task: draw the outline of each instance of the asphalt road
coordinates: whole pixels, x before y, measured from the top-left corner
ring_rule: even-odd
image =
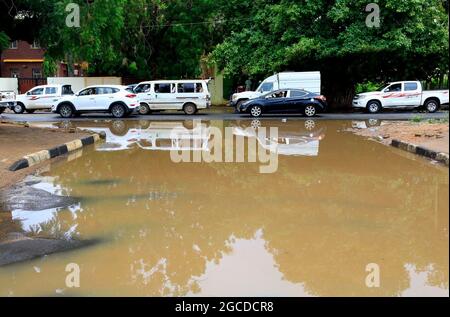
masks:
[[[424,119],[437,119],[448,118],[449,111],[440,111],[436,113],[428,113],[405,111],[388,111],[376,114],[370,114],[362,112],[358,113],[328,113],[320,114],[313,119],[316,120],[367,120],[371,119],[384,120],[409,120],[415,117],[419,116]],[[164,121],[201,119],[199,120],[237,120],[254,119],[249,115],[245,115],[232,113],[231,109],[216,109],[218,108],[199,112],[197,115],[189,116],[181,112],[164,112],[143,116],[139,115],[135,115],[119,120],[150,120],[155,121],[160,120]],[[37,112],[33,114],[24,114],[4,113],[0,116],[3,121],[22,122],[44,122],[67,121],[67,119],[63,119],[57,114],[46,112]],[[276,119],[287,118],[293,120],[303,120],[310,119],[298,114],[270,114],[257,118],[261,120],[268,119]],[[114,119],[108,114],[85,114],[80,117],[69,119],[72,121],[106,120]]]

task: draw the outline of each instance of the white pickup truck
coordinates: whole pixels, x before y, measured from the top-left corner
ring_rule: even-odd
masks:
[[[24,94],[17,95],[16,100],[16,104],[12,109],[15,113],[20,114],[25,111],[28,113],[32,113],[38,110],[46,109],[50,110],[54,104],[55,104],[63,97],[69,95],[74,95],[70,85],[64,85],[56,84],[54,85],[49,85],[37,86],[33,88]]]
[[[0,91],[0,114],[4,112],[6,109],[14,107],[15,103],[15,92],[13,91]]]
[[[353,108],[362,108],[366,110],[370,113],[376,113],[384,109],[403,109],[422,108],[430,112],[435,112],[443,105],[449,103],[449,90],[441,90],[423,91],[422,88],[421,82],[417,81],[402,81],[398,82],[393,82],[379,91],[363,93],[356,95],[353,100]]]

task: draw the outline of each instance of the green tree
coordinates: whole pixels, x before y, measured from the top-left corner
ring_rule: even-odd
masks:
[[[365,10],[368,1],[356,0],[343,0],[339,1],[317,0],[304,1],[284,0],[279,1],[263,0],[255,0],[247,13],[252,19],[252,23],[239,25],[234,28],[229,36],[213,51],[210,58],[229,74],[245,73],[262,77],[278,71],[293,70],[297,71],[318,70],[322,72],[324,92],[329,98],[333,107],[350,107],[356,84],[361,82],[409,79],[425,79],[448,69],[448,14],[444,2],[437,0],[411,0],[399,1],[391,0],[379,1],[381,23],[379,27],[369,28],[365,22],[368,14]]]

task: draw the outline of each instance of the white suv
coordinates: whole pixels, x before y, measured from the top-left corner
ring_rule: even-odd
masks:
[[[125,117],[129,115],[138,108],[139,102],[138,104],[137,95],[125,89],[128,87],[117,85],[98,85],[87,87],[74,95],[61,99],[58,103],[53,105],[52,110],[53,112],[58,113],[64,118],[69,118],[83,113],[98,112],[111,113],[114,117],[119,118]]]

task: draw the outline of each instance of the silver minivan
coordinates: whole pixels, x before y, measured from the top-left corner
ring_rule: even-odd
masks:
[[[166,80],[162,81],[149,81],[140,83],[133,89],[137,95],[140,106],[138,111],[142,115],[150,114],[152,111],[173,110],[183,111],[188,115],[192,115],[201,109],[206,109],[211,107],[211,98],[206,80]]]

